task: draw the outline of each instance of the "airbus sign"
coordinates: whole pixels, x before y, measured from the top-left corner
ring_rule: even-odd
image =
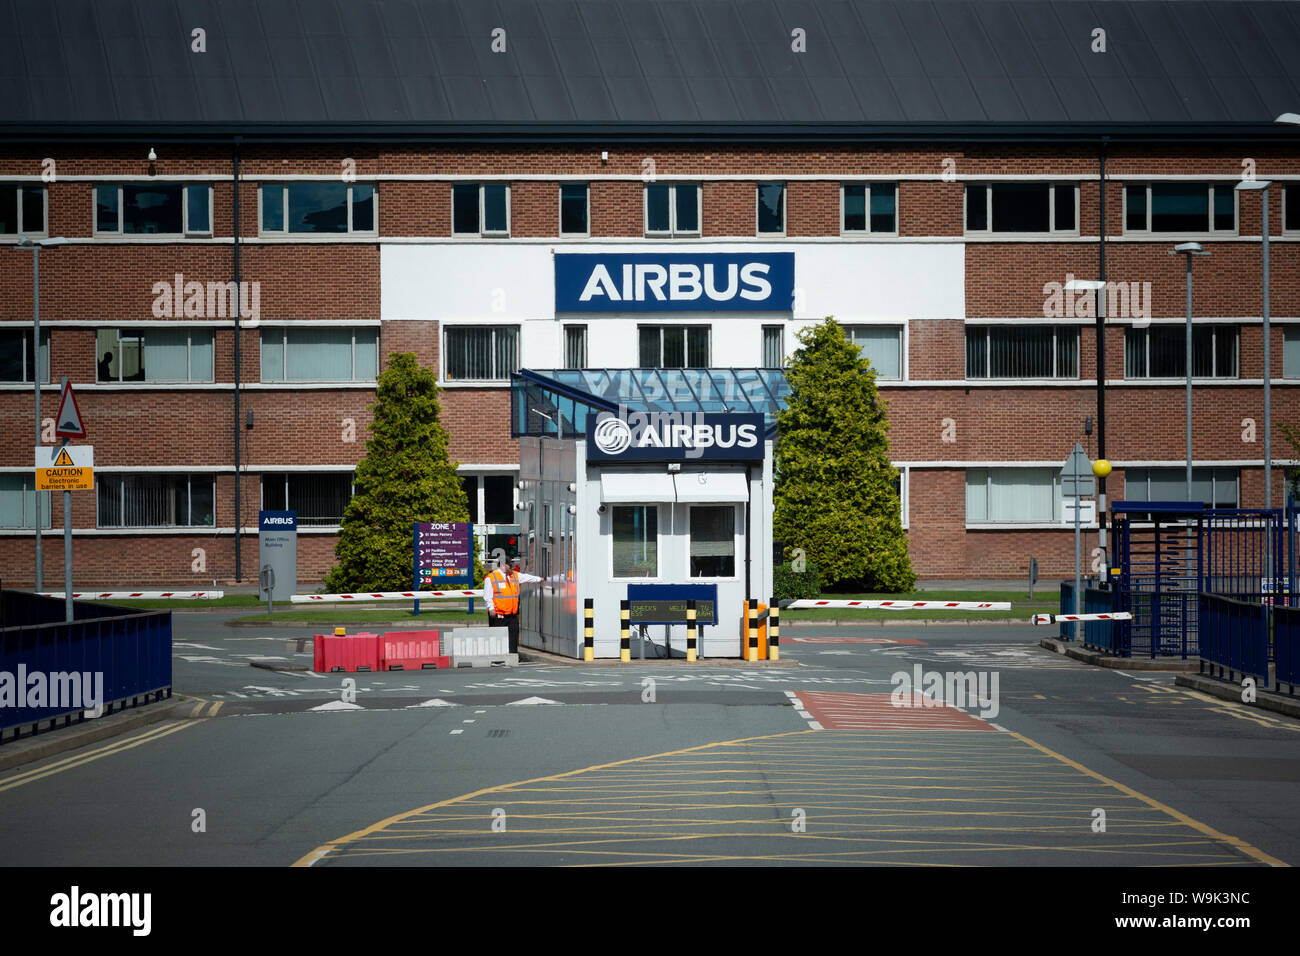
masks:
[[[666,413],[630,412],[621,417],[605,411],[598,418],[587,441],[588,461],[761,460],[764,455],[764,415],[748,413]]]
[[[630,311],[791,311],[793,299],[794,253],[692,254],[555,254],[555,312]]]

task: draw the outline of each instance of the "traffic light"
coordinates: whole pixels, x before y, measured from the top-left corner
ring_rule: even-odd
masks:
[[[516,534],[499,533],[501,534],[488,534],[487,539],[487,549],[490,557],[495,557],[499,552],[504,553],[508,560],[520,555],[518,538]]]

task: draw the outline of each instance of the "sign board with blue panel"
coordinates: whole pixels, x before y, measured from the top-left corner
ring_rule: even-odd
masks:
[[[443,590],[472,587],[474,582],[473,559],[473,524],[464,522],[445,522],[441,523],[416,523],[413,528],[414,584],[418,590]]]
[[[289,600],[297,590],[297,511],[273,510],[260,510],[259,515],[259,572],[268,568],[271,572],[270,600]]]
[[[555,254],[555,312],[767,311],[788,312],[793,308],[794,278],[794,253],[645,253]]]

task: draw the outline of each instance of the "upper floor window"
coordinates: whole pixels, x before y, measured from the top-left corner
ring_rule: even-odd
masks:
[[[375,186],[364,183],[325,182],[293,182],[289,183],[263,183],[260,190],[262,235],[366,233],[372,235],[377,233],[375,210]]]
[[[1024,183],[999,182],[990,184],[968,185],[965,192],[967,234],[1024,233],[1078,233],[1077,205],[1078,189],[1076,184]]]
[[[1283,184],[1282,193],[1282,208],[1283,232],[1300,232],[1300,183],[1291,182]]]
[[[0,383],[9,382],[15,383],[22,382],[32,383],[36,371],[37,356],[33,354],[32,342],[33,338],[33,331],[29,329],[0,329]],[[49,353],[50,341],[48,331],[42,331],[39,360],[40,366],[40,381],[49,382]]]
[[[1002,378],[1044,379],[1049,378],[1077,378],[1079,374],[1079,329],[1074,326],[971,326],[966,329],[967,379]]]
[[[1286,325],[1284,329],[1283,375],[1286,378],[1300,378],[1300,326],[1292,325]]]
[[[757,188],[757,234],[784,235],[786,227],[786,188],[784,183],[758,183]]]
[[[45,235],[47,231],[47,192],[44,186],[0,183],[0,235]]]
[[[565,183],[560,186],[559,232],[561,236],[590,236],[589,193],[588,185],[584,183]]]
[[[162,327],[142,329],[99,329],[96,333],[97,382],[156,382],[179,383],[213,381],[213,331],[209,328]]]
[[[509,184],[454,183],[452,187],[452,233],[459,235],[504,236],[509,234]]]
[[[564,326],[564,369],[583,369],[587,367],[587,326],[583,325]]]
[[[1184,324],[1152,326],[1144,329],[1125,329],[1125,378],[1186,378],[1186,329]],[[1238,374],[1238,350],[1239,328],[1232,325],[1194,325],[1193,330],[1192,352],[1193,378],[1235,378]]]
[[[1235,191],[1232,183],[1204,183],[1165,182],[1145,184],[1129,184],[1125,186],[1124,233],[1164,233],[1179,235],[1220,232],[1235,233],[1237,228]]]
[[[378,330],[373,327],[330,326],[264,327],[261,336],[261,382],[370,382],[376,379],[378,372]]]
[[[449,381],[506,381],[519,367],[519,328],[515,326],[455,326],[445,326],[445,356],[444,367],[445,379]]]
[[[24,473],[0,473],[0,528],[23,528],[34,529],[35,525],[38,493],[40,497],[42,528],[51,528],[51,493],[47,491],[39,492],[35,491],[35,476],[30,469]]]
[[[966,473],[966,523],[1048,523],[1056,521],[1059,513],[1061,496],[1057,469],[1027,467],[971,468]]]
[[[210,184],[177,184],[151,183],[142,185],[130,184],[104,184],[95,187],[96,210],[95,233],[103,235],[188,235],[203,236],[212,234],[212,192]]]
[[[643,368],[709,368],[709,348],[710,326],[639,326],[639,366]]]
[[[261,485],[262,494],[261,507],[265,510],[296,510],[298,525],[305,527],[337,526],[341,524],[345,508],[352,497],[354,476],[353,472],[291,472],[263,474]]]
[[[781,325],[762,326],[762,368],[781,368],[783,364],[784,352],[784,329]]]
[[[644,197],[645,213],[645,232],[647,236],[681,236],[700,235],[700,187],[695,184],[646,184]]]
[[[840,231],[845,233],[862,232],[898,233],[898,188],[892,183],[870,183],[861,185],[846,184],[841,190],[840,206],[841,212]]]
[[[902,378],[902,327],[885,325],[862,325],[860,326],[845,326],[845,332],[849,340],[860,347],[864,356],[876,371],[878,379],[891,380],[898,380]]]
[[[1233,468],[1193,468],[1191,496],[1187,494],[1186,467],[1173,468],[1126,468],[1124,476],[1124,497],[1131,501],[1199,501],[1212,508],[1239,508],[1240,470]]]

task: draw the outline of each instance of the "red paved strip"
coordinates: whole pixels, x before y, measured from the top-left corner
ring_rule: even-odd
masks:
[[[783,639],[791,642],[825,644],[868,644],[917,646],[926,643],[917,639],[837,637],[795,637]]]
[[[940,730],[997,731],[991,724],[950,706],[924,706],[925,697],[917,693],[912,698],[913,706],[900,706],[891,693],[864,694],[799,691],[796,696],[809,714],[826,730],[851,730],[874,731],[907,730],[925,731]]]

